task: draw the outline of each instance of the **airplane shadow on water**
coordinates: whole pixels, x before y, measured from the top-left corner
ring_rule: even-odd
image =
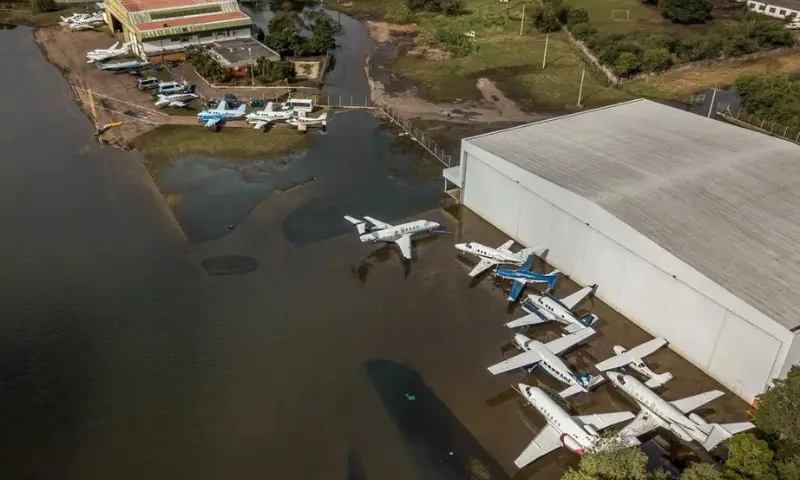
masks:
[[[427,244],[434,241],[442,235],[427,236],[413,240],[412,257],[412,261],[404,258],[398,246],[393,243],[387,243],[383,244],[360,259],[359,263],[352,267],[353,276],[361,283],[365,283],[369,274],[371,268],[377,264],[383,263],[395,259],[403,266],[404,279],[408,278],[411,270],[411,264],[417,260],[418,256],[418,249],[423,248]]]
[[[447,407],[426,384],[418,372],[407,366],[388,360],[376,359],[366,362],[365,367],[369,378],[379,394],[389,415],[395,424],[404,443],[415,463],[420,479],[453,480],[459,479],[508,480],[508,476],[505,472]]]

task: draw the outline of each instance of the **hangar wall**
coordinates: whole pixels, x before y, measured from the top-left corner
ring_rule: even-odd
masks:
[[[794,334],[710,280],[595,204],[464,141],[462,149],[462,203],[523,245],[549,248],[547,261],[581,284],[598,284],[597,296],[654,336],[662,336],[670,342],[670,348],[706,372],[748,402],[764,391],[770,379],[783,375],[800,351],[800,340],[795,341]]]

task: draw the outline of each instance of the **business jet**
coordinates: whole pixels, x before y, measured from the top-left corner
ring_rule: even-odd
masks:
[[[514,240],[509,240],[496,248],[493,248],[476,242],[472,242],[456,244],[455,248],[463,253],[477,256],[480,259],[478,263],[469,274],[470,277],[475,277],[487,270],[495,266],[503,264],[521,265],[525,262],[527,258],[535,252],[538,248],[524,248],[517,252],[513,252],[509,249],[514,245]]]
[[[597,285],[591,285],[583,288],[575,293],[559,299],[547,293],[542,295],[534,294],[529,294],[521,306],[529,314],[507,323],[506,327],[515,328],[555,321],[565,326],[565,330],[570,334],[583,328],[592,326],[598,318],[595,314],[589,314],[579,318],[572,310],[594,291]]]
[[[355,226],[359,235],[359,238],[362,243],[376,243],[380,242],[387,243],[396,243],[399,247],[404,258],[411,261],[412,253],[412,237],[430,235],[437,233],[445,233],[439,230],[440,224],[435,222],[424,220],[417,220],[397,225],[392,225],[365,215],[363,220],[349,216],[343,217]]]
[[[103,61],[128,54],[130,42],[127,42],[120,45],[120,42],[117,42],[107,49],[96,49],[86,53],[87,63],[91,63]]]
[[[199,97],[196,93],[196,85],[192,84],[183,93],[165,94],[158,94],[155,105],[159,107],[166,107],[183,108],[190,102]]]
[[[561,382],[569,386],[558,394],[563,398],[567,398],[579,392],[586,392],[604,381],[602,376],[593,377],[589,374],[583,374],[575,375],[567,365],[559,358],[558,354],[584,341],[596,332],[590,328],[585,328],[544,344],[520,334],[514,335],[514,343],[522,352],[514,357],[489,367],[488,370],[494,375],[529,366],[541,366],[549,374]]]
[[[498,269],[496,275],[502,278],[513,280],[513,284],[507,300],[511,302],[516,301],[525,286],[530,283],[546,283],[548,292],[554,288],[560,272],[555,270],[547,274],[539,273],[532,271],[534,256],[530,255],[519,269]]]
[[[657,388],[665,384],[674,377],[669,371],[658,375],[650,369],[642,360],[642,358],[648,356],[667,344],[666,340],[662,338],[655,338],[651,340],[628,350],[621,346],[617,345],[612,348],[616,355],[596,364],[596,368],[602,372],[609,370],[630,366],[631,369],[648,378],[645,384],[648,388]]]
[[[641,410],[634,420],[620,431],[620,435],[639,436],[661,427],[669,430],[685,442],[698,441],[707,452],[712,450],[720,443],[737,433],[752,429],[754,425],[749,422],[730,423],[724,424],[708,423],[692,411],[723,395],[721,391],[715,390],[677,400],[669,401],[665,400],[648,388],[633,376],[610,371],[605,374],[612,383],[636,402]]]
[[[598,432],[606,428],[634,418],[634,414],[628,411],[572,416],[566,411],[544,390],[524,384],[518,384],[519,391],[531,405],[545,417],[547,424],[515,460],[515,466],[521,468],[562,446],[579,455],[583,455],[588,450],[602,450],[603,443],[598,442],[601,438]],[[635,437],[620,436],[623,444],[634,446],[640,443]]]

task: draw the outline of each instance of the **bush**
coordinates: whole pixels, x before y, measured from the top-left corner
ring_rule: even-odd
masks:
[[[621,76],[630,76],[640,72],[641,66],[638,58],[633,52],[622,52],[618,57],[614,65],[614,71]]]
[[[703,23],[711,18],[712,4],[706,0],[658,0],[658,7],[663,17],[675,23],[684,24],[690,24]]]
[[[584,41],[593,35],[598,31],[588,23],[578,23],[568,27],[573,36],[577,39]]]
[[[578,8],[574,9],[569,9],[567,15],[567,20],[566,22],[568,26],[572,26],[577,24],[581,24],[583,23],[588,24],[589,20],[588,12],[582,8]]]
[[[567,23],[570,11],[569,7],[563,4],[561,0],[545,0],[541,4],[536,6],[532,14],[532,21],[537,30],[541,32],[551,32],[560,30],[561,26]]]
[[[55,0],[31,0],[31,7],[33,11],[38,13],[43,12],[55,11],[57,6],[56,5]]]
[[[716,37],[710,36],[706,38],[691,38],[678,43],[673,51],[678,58],[683,62],[691,62],[703,60],[719,58],[722,52],[722,43],[720,39]]]
[[[426,11],[441,13],[452,16],[458,15],[464,11],[466,5],[465,0],[406,0],[406,5],[409,12]]]
[[[473,40],[462,32],[446,28],[440,28],[435,34],[434,39],[434,43],[450,52],[455,57],[467,56],[474,48]]]
[[[645,72],[661,72],[671,67],[673,60],[670,51],[665,48],[652,48],[654,49],[649,49],[644,52],[642,58],[642,67]]]
[[[272,61],[263,57],[259,58],[254,66],[254,73],[260,82],[265,83],[270,83],[294,78],[297,75],[293,63],[288,61]]]
[[[736,57],[756,52],[758,49],[758,44],[751,39],[743,35],[739,34],[727,39],[723,49],[724,54],[728,57]]]

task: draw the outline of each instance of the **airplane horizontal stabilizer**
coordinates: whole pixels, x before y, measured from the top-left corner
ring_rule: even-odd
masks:
[[[577,383],[571,385],[565,389],[558,393],[564,399],[569,398],[569,397],[578,393],[584,392],[588,391],[584,387]]]
[[[581,324],[575,323],[570,323],[564,327],[567,332],[570,333],[574,333],[588,327],[585,326]]]
[[[674,377],[670,372],[664,372],[666,373],[659,374],[647,380],[645,383],[646,386],[651,389],[657,388],[665,384]]]
[[[716,424],[711,424],[713,428],[707,438],[702,444],[707,451],[711,451],[722,442],[734,435],[741,432],[754,428],[756,426],[749,422],[742,422],[738,423]]]
[[[517,300],[523,289],[525,285],[525,283],[519,280],[515,280],[509,293],[508,298],[508,302],[513,302]]]
[[[351,216],[345,215],[344,218],[356,227],[359,235],[363,235],[367,230],[367,225],[365,221],[360,219],[355,218]]]

